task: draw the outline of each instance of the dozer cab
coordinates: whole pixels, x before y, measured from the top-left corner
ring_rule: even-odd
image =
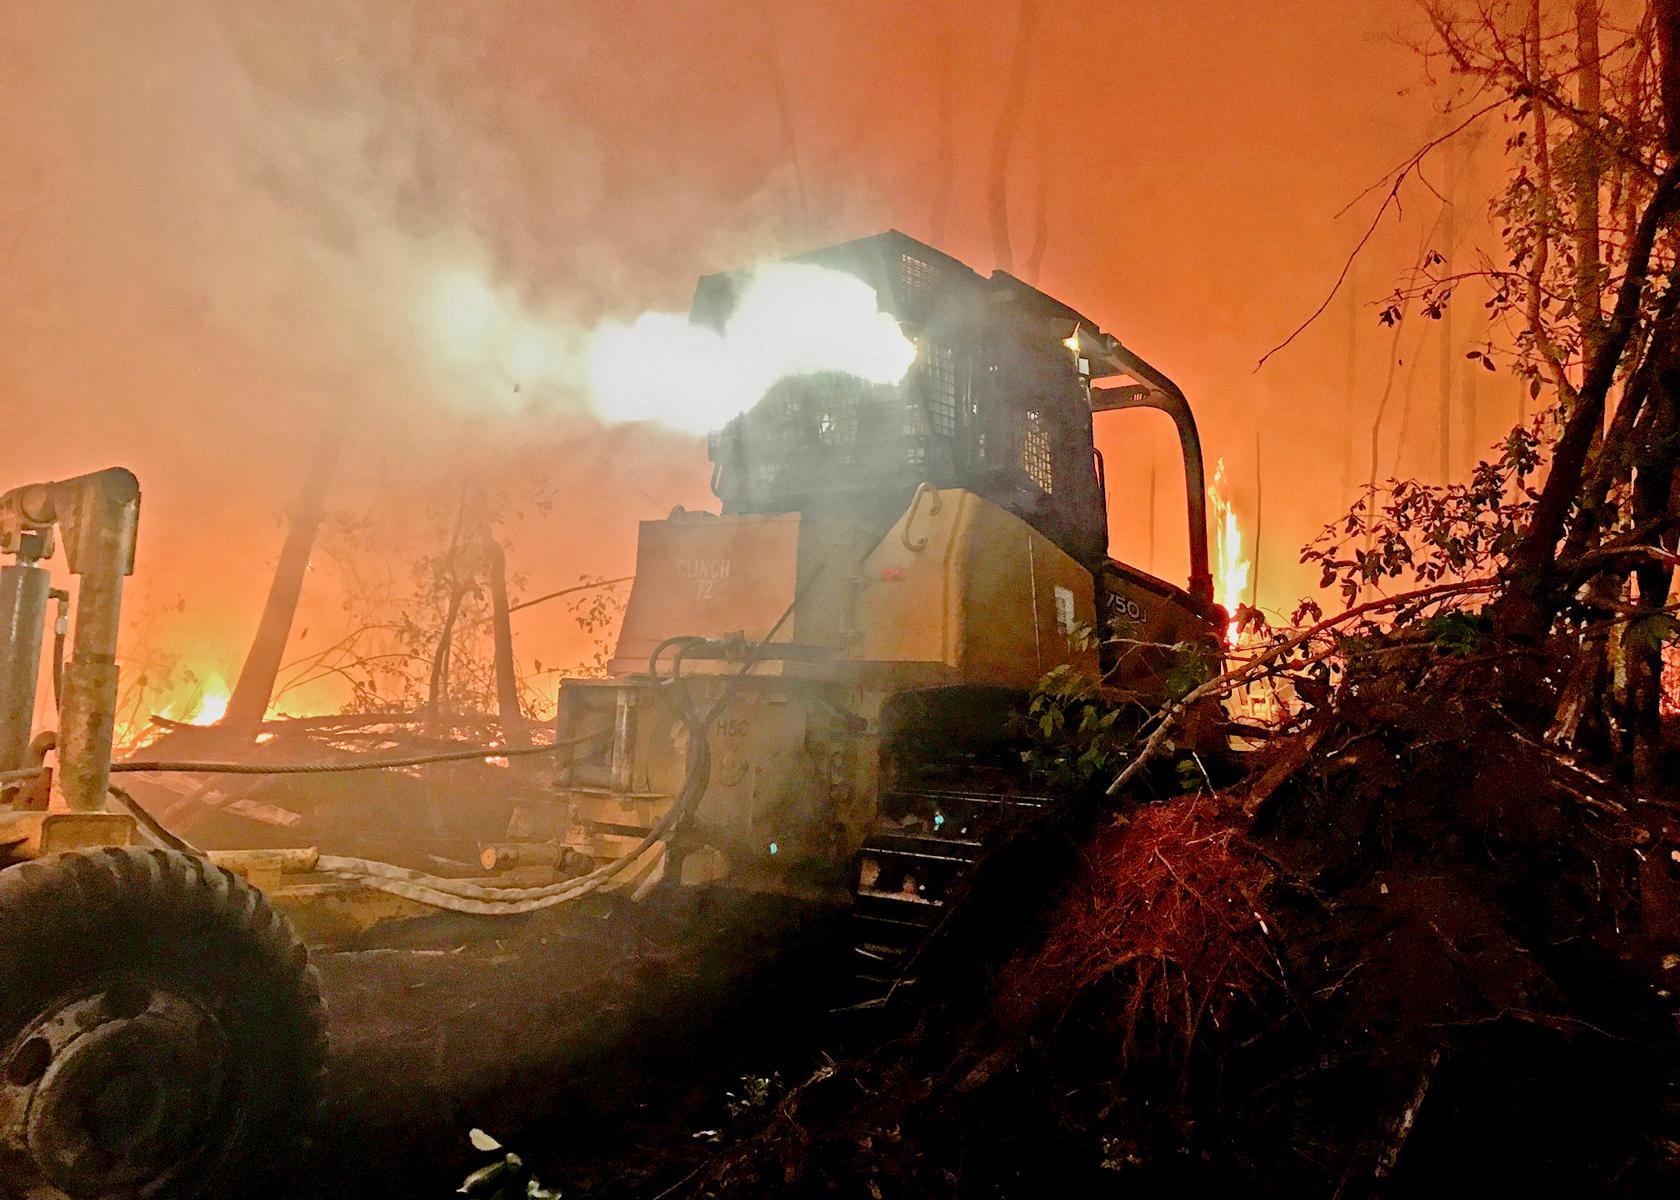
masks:
[[[1226,616],[1214,603],[1208,561],[1202,457],[1193,415],[1176,385],[1078,312],[1002,271],[988,277],[897,231],[812,252],[797,259],[861,277],[916,346],[916,358],[902,383],[879,385],[842,373],[787,377],[709,440],[718,513],[678,511],[640,527],[635,581],[607,679],[567,679],[559,695],[558,738],[582,744],[561,760],[553,798],[518,810],[508,845],[486,851],[485,864],[545,862],[564,875],[631,860],[614,887],[712,883],[812,896],[849,896],[863,924],[857,947],[886,987],[982,853],[1019,815],[1052,802],[1032,789],[1011,746],[1011,722],[1046,671],[1069,666],[1151,712],[1168,701],[1169,676],[1218,667]],[[1092,436],[1098,415],[1138,407],[1166,411],[1178,431],[1186,476],[1191,577],[1182,589],[1109,557],[1104,465]],[[702,277],[690,319],[721,329],[752,276],[746,271]],[[1191,739],[1217,739],[1217,709],[1192,722]]]

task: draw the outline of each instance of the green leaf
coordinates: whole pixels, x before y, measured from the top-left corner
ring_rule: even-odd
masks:
[[[1638,617],[1629,623],[1626,634],[1627,641],[1636,648],[1648,651],[1659,650],[1664,643],[1675,640],[1680,634],[1680,621],[1673,615],[1663,612],[1657,612]]]
[[[1492,633],[1491,620],[1482,614],[1451,612],[1428,617],[1422,624],[1433,643],[1445,653],[1461,657],[1476,653],[1484,647]]]

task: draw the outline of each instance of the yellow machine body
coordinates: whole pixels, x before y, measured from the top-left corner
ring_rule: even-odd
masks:
[[[1005,510],[964,489],[919,490],[907,511],[865,559],[854,602],[855,639],[842,654],[866,678],[902,683],[919,674],[927,685],[959,683],[1027,688],[1052,667],[1070,664],[1096,676],[1094,584],[1088,572],[1040,532]]]
[[[1092,576],[1049,539],[1016,516],[966,490],[924,488],[885,536],[875,540],[863,525],[796,514],[724,516],[686,512],[641,524],[636,579],[609,674],[621,676],[644,672],[651,652],[666,638],[739,634],[748,642],[761,641],[791,608],[790,620],[778,640],[811,649],[818,669],[799,673],[832,679],[889,677],[897,684],[978,683],[1028,687],[1053,666],[1072,663],[1095,675],[1098,660],[1089,635],[1096,621]]]
[[[895,694],[967,685],[1026,692],[1047,669],[1068,664],[1096,677],[1094,588],[1090,573],[1022,519],[966,490],[923,488],[885,536],[871,536],[861,524],[796,514],[720,516],[682,512],[641,526],[636,579],[608,680],[568,680],[561,692],[560,736],[601,735],[560,767],[554,804],[530,805],[515,817],[515,839],[555,842],[595,863],[630,851],[675,803],[691,762],[688,729],[669,688],[647,675],[649,659],[669,638],[739,636],[742,647],[763,641],[782,621],[767,656],[751,665],[728,658],[694,659],[681,664],[684,692],[698,709],[729,693],[710,728],[710,778],[692,824],[700,843],[678,849],[680,878],[797,891],[836,883],[874,819],[883,708]],[[662,675],[676,666],[668,651],[661,660]],[[657,873],[639,876],[637,886],[654,883]]]

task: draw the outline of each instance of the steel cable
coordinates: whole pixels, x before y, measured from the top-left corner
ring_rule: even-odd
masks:
[[[602,730],[546,745],[531,747],[482,746],[470,749],[376,759],[360,759],[336,762],[276,764],[180,760],[124,760],[111,762],[110,773],[179,773],[273,775],[327,774],[398,768],[477,759],[522,757],[551,753],[608,736],[610,731]],[[0,772],[0,785],[34,779],[45,773],[46,767],[40,766]]]

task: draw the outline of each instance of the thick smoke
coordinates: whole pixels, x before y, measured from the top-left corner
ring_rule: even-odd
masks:
[[[1018,22],[948,0],[926,5],[820,0],[767,27],[762,4],[516,0],[494,5],[172,0],[153,5],[0,5],[0,95],[11,118],[0,131],[1,407],[10,434],[0,456],[5,485],[120,463],[136,469],[146,493],[126,667],[161,672],[184,663],[232,677],[261,607],[284,513],[324,427],[345,441],[331,499],[337,533],[317,555],[298,622],[299,653],[347,632],[347,597],[403,594],[470,474],[496,481],[510,560],[531,592],[632,569],[636,521],[708,501],[704,445],[651,423],[604,424],[590,408],[589,331],[633,326],[641,312],[683,313],[697,276],[896,226],[988,271],[994,265],[986,173]],[[1357,232],[1334,221],[1339,206],[1419,141],[1431,115],[1413,83],[1417,61],[1391,34],[1414,13],[1409,0],[1304,6],[1298,20],[1216,4],[1140,9],[1040,0],[1007,206],[1023,253],[1045,228],[1039,285],[1089,314],[1178,378],[1197,406],[1211,454],[1226,457],[1238,510],[1250,521],[1257,432],[1269,480],[1329,474],[1368,423],[1389,353],[1364,310],[1352,406],[1345,401],[1346,320],[1319,329],[1256,377],[1253,361],[1317,302]],[[1117,552],[1170,578],[1183,575],[1183,531],[1169,438],[1143,417],[1102,423]],[[1334,505],[1269,489],[1260,587],[1277,606],[1310,581],[1291,575],[1295,548]],[[488,354],[449,343],[435,309],[487,298],[531,327]],[[533,609],[516,632],[525,666],[573,663],[587,647],[570,623]],[[1381,237],[1360,274],[1365,299],[1380,296],[1421,230]],[[624,339],[622,376],[635,371],[641,336]],[[620,394],[635,414],[658,397]],[[309,703],[341,701],[325,681]]]

